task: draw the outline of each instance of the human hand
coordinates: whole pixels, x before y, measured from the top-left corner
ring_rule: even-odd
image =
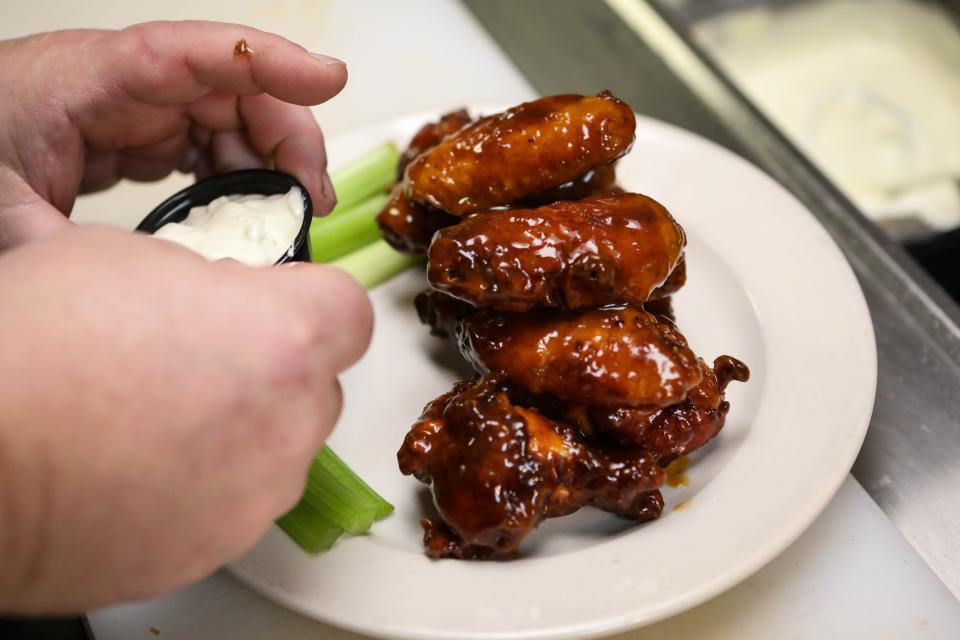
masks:
[[[372,329],[371,307],[362,290],[342,271],[316,265],[254,269],[229,260],[211,263],[175,245],[117,230],[80,226],[0,254],[0,408],[0,614],[64,613],[80,611],[119,600],[157,594],[190,583],[246,551],[274,519],[293,506],[302,493],[309,462],[337,419],[341,400],[336,375],[360,357]]]
[[[64,226],[78,193],[102,190],[122,178],[156,181],[176,169],[203,177],[212,172],[255,167],[275,168],[296,175],[310,192],[317,213],[328,213],[336,199],[327,173],[323,136],[307,105],[320,104],[340,92],[346,81],[346,67],[340,60],[312,53],[280,37],[240,25],[190,21],[146,23],[119,31],[81,30],[54,32],[0,43],[0,217],[0,248],[57,231]],[[249,53],[234,53],[242,39]]]

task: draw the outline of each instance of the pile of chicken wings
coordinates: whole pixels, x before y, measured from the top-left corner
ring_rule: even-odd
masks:
[[[425,550],[430,557],[478,558],[511,553],[544,520],[591,506],[643,523],[662,513],[666,465],[706,444],[721,430],[730,407],[723,394],[730,380],[747,381],[748,367],[729,355],[716,358],[711,366],[693,353],[674,323],[671,296],[686,283],[684,230],[662,205],[646,195],[626,192],[616,185],[615,162],[631,149],[636,120],[630,107],[606,91],[596,96],[553,95],[475,120],[463,109],[422,127],[401,157],[397,184],[378,220],[386,240],[400,251],[427,255],[429,289],[415,300],[418,313],[431,332],[452,341],[478,373],[428,404],[397,453],[401,471],[431,486],[439,518],[423,520]]]

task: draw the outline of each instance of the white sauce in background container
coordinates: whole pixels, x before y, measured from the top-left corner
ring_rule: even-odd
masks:
[[[903,0],[822,0],[797,2],[780,11],[764,7],[723,15],[697,26],[697,34],[753,100],[869,216],[882,223],[896,235],[915,236],[960,225],[960,31],[943,10],[930,4]]]
[[[211,260],[230,258],[251,266],[269,266],[274,264],[291,248],[303,223],[304,211],[303,198],[299,189],[293,186],[286,194],[267,196],[255,194],[222,196],[205,206],[192,207],[183,222],[166,224],[155,232],[154,237],[180,244]]]

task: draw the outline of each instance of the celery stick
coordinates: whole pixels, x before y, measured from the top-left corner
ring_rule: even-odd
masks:
[[[344,530],[332,523],[308,503],[301,500],[293,509],[277,521],[278,526],[296,543],[307,552],[315,554],[329,549],[342,534]]]
[[[396,251],[382,239],[329,263],[346,271],[351,274],[358,283],[366,289],[370,289],[418,263],[422,262],[422,258],[415,256],[409,256]]]
[[[305,493],[295,508],[276,522],[299,546],[310,553],[317,553],[330,548],[336,539],[346,531],[352,534],[361,534],[367,532],[374,521],[382,519],[393,512],[393,506],[381,497],[349,468],[330,448],[324,446],[310,465]]]
[[[338,477],[328,473],[315,462],[310,467],[303,499],[332,522],[352,534],[360,534],[366,532],[373,523],[375,511],[374,505],[358,493],[343,485]]]
[[[315,221],[310,231],[314,261],[331,263],[350,272],[361,285],[369,289],[417,263],[420,259],[398,253],[381,240],[374,218],[387,201],[386,190],[394,182],[398,151],[389,141],[367,152],[330,175],[338,197],[338,207],[326,218]],[[299,503],[287,514],[276,521],[279,527],[309,554],[328,550],[345,531],[354,534],[364,534],[374,522],[391,514],[394,508],[362,480],[328,447],[323,447],[309,469],[305,492]]]
[[[325,445],[317,455],[313,463],[327,476],[339,479],[341,483],[360,496],[368,503],[372,505],[375,520],[380,520],[393,512],[394,508],[390,503],[385,500],[365,482],[351,470],[334,451]]]
[[[344,210],[336,216],[319,219],[313,222],[310,229],[312,258],[314,262],[330,262],[371,243],[380,238],[380,231],[375,219],[376,215],[382,210],[388,199],[387,194],[377,194]]]
[[[337,215],[341,212],[375,194],[385,191],[395,180],[395,174],[399,156],[396,146],[391,142],[386,142],[368,151],[329,174],[339,201],[331,215]]]

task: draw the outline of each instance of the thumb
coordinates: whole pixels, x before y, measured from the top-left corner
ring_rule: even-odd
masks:
[[[295,263],[276,268],[258,271],[269,279],[271,288],[289,298],[302,312],[310,327],[315,347],[337,372],[345,370],[361,357],[369,345],[373,328],[373,309],[369,298],[363,288],[345,271],[330,266],[301,263]]]

